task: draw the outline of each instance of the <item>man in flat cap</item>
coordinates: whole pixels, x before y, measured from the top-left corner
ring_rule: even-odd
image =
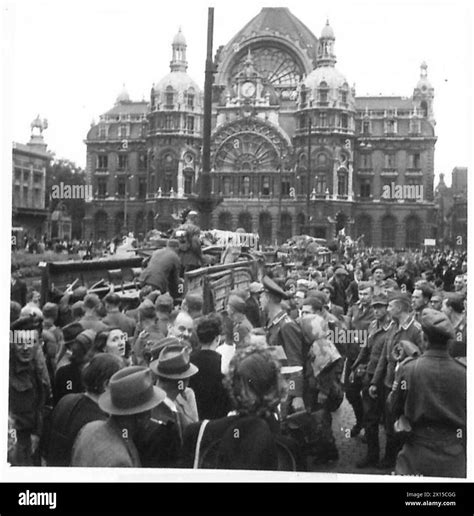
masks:
[[[284,349],[288,362],[288,366],[299,366],[304,368],[307,356],[304,347],[305,347],[302,332],[298,325],[283,309],[281,305],[283,300],[287,298],[287,294],[271,279],[266,275],[262,281],[264,291],[261,296],[261,303],[263,311],[267,316],[268,324],[266,328],[267,334],[267,341],[270,346],[280,346]],[[288,383],[289,389],[288,402],[292,411],[297,412],[305,409],[303,398],[303,371],[299,371],[291,376]]]
[[[423,347],[423,333],[420,325],[416,320],[411,310],[411,297],[404,293],[400,293],[390,298],[387,310],[393,322],[387,333],[385,343],[369,388],[369,395],[374,398],[381,396],[385,401],[392,388],[398,358],[394,351],[401,341],[408,341],[416,345],[421,351]],[[394,466],[400,443],[394,433],[391,415],[385,409],[386,450],[385,455],[380,464],[381,468],[386,469]]]
[[[415,359],[407,358],[400,366],[388,401],[394,420],[403,415],[405,424],[411,426],[411,434],[397,457],[395,473],[403,475],[414,475],[452,477],[466,477],[466,366],[449,355],[448,343],[454,336],[454,329],[446,314],[427,307],[422,313],[421,323],[428,345],[423,355]]]

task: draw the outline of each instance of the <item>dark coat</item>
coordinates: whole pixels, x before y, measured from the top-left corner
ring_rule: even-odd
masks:
[[[54,403],[57,404],[62,397],[68,394],[80,393],[85,391],[82,381],[81,367],[73,363],[70,363],[59,368],[56,372],[54,380]]]
[[[190,378],[189,386],[194,390],[199,415],[200,419],[218,419],[226,416],[231,408],[230,400],[227,391],[223,385],[224,376],[221,371],[221,355],[213,350],[204,349],[199,351],[194,351],[190,356],[191,362],[199,368],[199,372]]]
[[[77,435],[84,425],[92,421],[103,420],[107,420],[108,415],[101,410],[96,402],[84,394],[67,394],[58,402],[51,415],[50,430],[49,435],[45,437],[46,445],[46,458],[48,466],[66,467],[70,465],[72,448]]]
[[[178,290],[181,262],[176,252],[169,248],[155,250],[146,268],[140,275],[140,281],[150,285],[157,289],[162,293],[168,292],[175,299],[180,295]]]
[[[465,442],[467,420],[466,415],[466,366],[449,356],[447,349],[432,349],[428,348],[421,357],[406,359],[399,367],[392,391],[388,399],[388,405],[394,421],[403,414],[408,420],[412,428],[412,433],[397,458],[396,473],[429,476],[466,477],[466,457]]]
[[[293,382],[294,389],[289,392],[289,398],[299,397],[303,397],[303,387],[304,369],[306,364],[307,352],[305,341],[301,329],[298,325],[286,312],[282,310],[273,319],[266,328],[267,332],[267,341],[270,346],[282,346],[287,357],[287,366],[302,366],[303,372],[294,373],[290,378]]]
[[[249,296],[246,301],[245,314],[250,323],[256,328],[259,328],[263,326],[261,310],[257,301],[253,296]]]
[[[19,303],[23,307],[26,303],[27,286],[24,281],[20,279],[16,279],[12,285],[11,283],[11,300]]]
[[[383,349],[371,382],[372,385],[381,386],[383,383],[390,391],[394,380],[395,369],[397,361],[392,352],[397,343],[403,340],[407,340],[418,346],[419,350],[423,349],[423,334],[421,326],[415,319],[412,314],[407,321],[401,327],[397,323],[393,322],[389,329],[385,340]]]
[[[200,446],[201,468],[208,468],[254,470],[278,470],[278,453],[275,435],[278,431],[278,425],[276,421],[267,420],[254,416],[230,416],[221,419],[210,421],[205,430]],[[185,467],[192,467],[196,448],[197,439],[201,423],[191,424],[187,429],[184,436],[183,455]]]

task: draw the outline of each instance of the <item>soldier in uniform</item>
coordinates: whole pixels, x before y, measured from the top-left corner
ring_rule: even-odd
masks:
[[[410,434],[396,460],[396,474],[453,477],[466,477],[466,366],[449,355],[448,343],[454,336],[454,329],[446,314],[427,308],[422,313],[421,324],[428,343],[427,351],[419,358],[407,358],[399,367],[389,400],[389,404],[394,420],[400,417]]]
[[[385,273],[383,267],[377,264],[377,265],[373,266],[371,270],[372,274],[372,278],[373,292],[374,295],[378,295],[382,293],[386,293],[385,289],[386,287],[384,279]]]
[[[266,328],[267,336],[267,341],[269,346],[282,346],[287,357],[288,366],[298,366],[304,369],[307,356],[304,347],[304,341],[301,329],[298,325],[287,313],[282,307],[282,300],[287,299],[287,294],[271,279],[266,275],[262,282],[264,290],[261,296],[261,303],[263,311],[267,314],[268,320],[268,324]],[[304,370],[293,374],[289,378],[289,395],[288,400],[289,408],[295,412],[302,411],[305,409],[303,398],[303,379]]]
[[[248,343],[249,335],[254,328],[245,315],[245,311],[246,305],[244,300],[237,294],[231,294],[228,299],[227,306],[227,312],[232,322],[233,328],[233,341],[237,349],[241,347],[245,347]]]
[[[387,310],[389,315],[394,322],[388,331],[382,352],[369,388],[369,394],[373,399],[381,395],[384,404],[392,388],[396,367],[399,357],[396,351],[402,341],[408,341],[416,345],[419,349],[423,349],[423,333],[420,325],[411,312],[411,297],[405,293],[395,294],[389,302]],[[385,410],[386,449],[385,455],[380,464],[380,468],[389,468],[394,466],[399,446],[399,442],[395,435],[390,413]]]
[[[344,379],[344,384],[346,393],[346,397],[353,409],[356,418],[356,422],[351,430],[351,437],[359,436],[363,423],[363,407],[361,393],[362,387],[362,377],[357,368],[352,367],[359,354],[361,347],[366,345],[366,341],[359,338],[354,338],[350,336],[357,335],[353,332],[348,334],[346,349],[346,363]],[[361,336],[366,336],[368,327],[374,318],[374,312],[371,305],[372,293],[372,285],[368,282],[359,282],[358,289],[359,301],[350,308],[347,315],[349,322],[349,330],[357,330]]]
[[[390,327],[393,323],[387,313],[388,298],[384,293],[373,297],[371,302],[374,318],[369,325],[367,343],[361,347],[359,355],[354,363],[352,367],[353,371],[363,371],[362,382],[363,424],[365,431],[367,446],[367,456],[355,465],[359,468],[363,468],[377,465],[379,458],[379,424],[383,410],[383,406],[381,403],[382,397],[373,398],[369,395],[368,390],[384,345],[387,333]]]

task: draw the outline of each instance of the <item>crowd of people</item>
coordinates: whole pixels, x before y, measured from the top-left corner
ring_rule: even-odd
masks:
[[[364,459],[353,466],[363,471],[370,466],[404,475],[464,477],[466,473],[466,294],[467,264],[465,254],[454,252],[411,253],[370,250],[355,252],[322,264],[310,261],[273,268],[257,281],[229,293],[224,312],[203,314],[204,300],[201,291],[182,292],[182,273],[190,265],[181,263],[178,232],[165,249],[157,250],[142,275],[138,306],[124,306],[120,295],[112,291],[102,299],[80,287],[64,293],[57,303],[48,302],[41,306],[39,293],[23,286],[16,270],[12,269],[10,352],[9,426],[9,461],[13,465],[128,467],[171,467],[318,471],[318,465],[341,458],[332,429],[332,415],[347,399],[356,421],[348,437],[367,449]],[[381,451],[382,432],[385,449]]]

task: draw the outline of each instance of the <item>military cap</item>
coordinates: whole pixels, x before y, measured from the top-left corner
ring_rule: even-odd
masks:
[[[157,307],[171,307],[171,309],[174,305],[174,302],[172,297],[171,296],[168,292],[165,293],[160,295],[156,298],[155,305]]]
[[[397,301],[402,303],[405,307],[406,308],[410,308],[411,306],[411,296],[405,293],[401,292],[394,292],[389,298],[389,302],[393,301]]]
[[[320,290],[326,289],[330,290],[331,293],[334,293],[334,289],[332,285],[331,284],[327,282],[324,282],[320,284],[319,287]]]
[[[335,271],[335,275],[347,275],[349,274],[346,269],[342,268],[343,267],[338,267]]]
[[[427,334],[428,338],[441,339],[453,339],[455,336],[455,332],[451,322],[444,313],[430,308],[426,308],[422,311],[421,318],[421,324],[423,331]]]
[[[386,294],[382,293],[373,297],[371,302],[371,306],[383,305],[386,306],[388,305],[388,297]]]
[[[320,300],[323,306],[327,304],[328,302],[328,297],[324,292],[320,291],[312,290],[307,293],[307,298],[314,298]]]
[[[11,330],[41,330],[42,318],[37,315],[28,315],[22,316],[16,320],[11,324]]]
[[[265,276],[262,281],[263,287],[265,291],[282,299],[287,299],[288,297],[287,293],[285,293],[283,289],[278,286],[272,279],[267,276]]]
[[[358,283],[358,290],[365,290],[371,288],[372,288],[372,284],[370,282],[366,281],[362,281]]]

